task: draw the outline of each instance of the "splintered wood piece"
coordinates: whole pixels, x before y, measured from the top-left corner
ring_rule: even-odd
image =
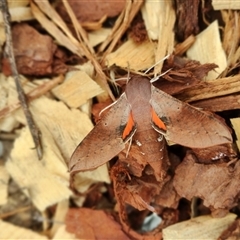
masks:
[[[89,41],[92,47],[94,47],[103,42],[111,32],[111,29],[107,28],[102,28],[94,31],[88,32],[88,35]]]
[[[63,226],[62,225],[58,223],[64,223],[68,209],[69,209],[69,200],[67,199],[62,201],[57,204],[55,213],[53,217],[53,226],[51,227],[50,234],[52,240],[54,236],[56,239],[56,235],[60,237],[57,239],[61,239],[60,236],[60,231],[61,233],[63,232],[59,229]],[[65,225],[64,227],[66,227]],[[62,239],[64,239],[63,237]]]
[[[48,238],[48,237],[41,235],[33,231],[22,227],[16,226],[10,223],[0,220],[1,238],[2,239],[38,239],[43,239],[47,240]]]
[[[34,142],[35,148],[37,152],[39,161],[41,159],[43,154],[42,147],[41,137],[41,133],[38,128],[28,107],[28,105],[27,100],[20,82],[20,77],[18,72],[14,53],[12,36],[12,32],[10,24],[10,14],[9,12],[7,0],[4,0],[0,2],[0,8],[2,12],[4,23],[6,38],[6,54],[8,55],[8,59],[10,64],[12,74],[16,87],[18,94],[19,100],[21,104],[24,113]]]
[[[77,108],[88,101],[87,100],[92,98],[103,92],[102,88],[94,81],[88,76],[88,74],[83,71],[73,71],[66,74],[66,76],[65,81],[60,85],[52,89],[52,93],[59,99],[66,103],[69,107],[76,108]]]
[[[111,53],[115,46],[118,42],[119,40],[128,28],[129,27],[131,22],[135,16],[138,12],[143,2],[143,0],[135,0],[131,1],[126,1],[125,9],[124,9],[115,23],[114,28],[113,26],[112,32],[108,37],[102,44],[99,49],[101,53],[108,46],[107,50],[105,50],[104,54],[103,59],[110,53]]]
[[[228,95],[231,94],[240,92],[240,83],[239,78],[240,80],[240,74],[239,74],[232,77],[221,78],[216,80],[210,80],[206,82],[206,84],[194,86],[190,89],[186,89],[183,93],[178,95],[178,98],[185,102],[191,102],[215,97]]]
[[[157,49],[155,55],[155,63],[160,62],[154,68],[154,72],[155,76],[161,73],[162,68],[163,64],[163,61],[159,61],[161,60],[166,56],[170,54],[172,54],[174,47],[174,27],[176,16],[172,1],[166,0],[165,1],[161,1],[157,2],[160,4],[161,2],[161,12],[158,18],[159,20],[159,29],[158,44]]]
[[[17,21],[16,22],[32,20],[34,19],[34,17],[31,11],[30,7],[17,7],[11,8],[11,6],[9,10],[11,17],[11,21],[13,22]],[[0,23],[2,24],[3,22],[2,13],[0,13]],[[14,2],[19,2],[20,1],[16,1]],[[15,1],[11,1],[13,2]]]
[[[13,117],[13,116],[9,114],[14,111],[20,107],[21,105],[19,101],[18,102],[17,97],[13,98],[12,97],[12,91],[15,91],[12,89],[11,82],[11,77],[9,77],[9,81],[7,81],[8,87],[8,106],[6,106],[0,110],[0,119],[4,118],[4,119],[0,121],[0,128],[3,130],[8,131],[6,132],[13,130],[13,127],[16,126],[16,122]],[[42,78],[40,85],[35,88],[33,88],[33,84],[29,82],[27,84],[31,85],[31,90],[26,94],[26,98],[27,96],[29,102],[43,95],[49,91],[64,80],[62,75],[61,77],[61,75],[57,77],[52,79],[47,79],[45,82]],[[25,92],[28,86],[25,85],[24,88]],[[1,81],[0,79],[0,83],[1,85]]]
[[[109,67],[115,64],[120,67],[124,68],[128,68],[136,71],[143,70],[144,70],[150,67],[154,64],[154,50],[155,48],[154,43],[150,42],[151,41],[146,41],[140,44],[140,45],[133,42],[134,41],[130,39],[121,46],[114,52],[106,56],[106,63],[108,67]]]
[[[233,94],[225,96],[217,97],[215,98],[205,99],[191,103],[194,106],[200,108],[205,109],[212,112],[220,112],[229,110],[240,109],[240,94],[236,93],[238,94]]]
[[[94,52],[94,50],[92,46],[91,46],[87,37],[87,34],[84,29],[83,29],[76,16],[68,1],[63,1],[63,4],[65,8],[68,13],[69,17],[70,17],[74,27],[76,33],[80,42],[84,42],[90,54],[93,54]]]
[[[174,54],[180,56],[183,54],[194,44],[195,40],[195,36],[191,35],[181,43],[177,44],[175,47]]]
[[[36,161],[36,152],[30,148],[34,146],[33,145],[28,129],[24,128],[21,131],[20,137],[16,139],[9,161],[7,161],[6,166],[7,170],[12,178],[17,182],[20,188],[22,188],[24,193],[28,196],[39,211],[43,211],[48,207],[64,199],[67,199],[72,194],[68,187],[68,176],[65,164],[57,147],[47,129],[39,125],[42,131],[43,147],[45,151],[42,161]]]
[[[34,4],[32,0],[31,2],[31,9],[34,16],[44,28],[51,35],[57,40],[58,44],[60,44],[79,56],[83,56],[84,55],[83,50],[80,43],[73,37],[71,33],[68,29],[66,25],[59,16],[52,8],[48,3],[48,1],[43,1],[45,2],[39,1],[37,3],[38,5]],[[45,14],[48,13],[48,16],[54,17],[55,21],[56,22],[53,22],[47,18],[41,10],[45,10]],[[64,35],[62,31],[58,28],[58,26],[62,29],[63,29],[66,35]],[[45,7],[50,6],[49,9]],[[49,10],[46,12],[46,8],[47,9]],[[54,23],[57,22],[57,25]]]
[[[225,10],[227,11],[221,11],[221,13],[224,23],[225,23],[223,35],[223,47],[227,55],[228,69],[226,69],[222,75],[222,77],[226,76],[228,74],[229,76],[228,72],[235,68],[237,68],[240,57],[240,48],[239,44],[240,34],[240,20],[239,13],[236,11]]]
[[[214,21],[211,25],[209,25],[207,29],[206,29],[196,36],[196,40],[194,44],[191,46],[187,52],[187,55],[190,59],[197,60],[201,62],[201,64],[208,63],[214,63],[218,65],[218,68],[214,71],[209,72],[208,77],[207,75],[206,79],[211,80],[215,79],[226,69],[227,65],[226,55],[222,47],[221,39],[220,38],[218,22]],[[211,41],[208,40],[211,39]]]
[[[162,59],[167,55],[173,53],[174,41],[174,33],[173,31],[176,15],[172,5],[172,2],[167,0],[165,1],[153,2],[150,0],[144,2],[141,10],[144,21],[148,34],[149,38],[153,40],[158,40],[158,44],[157,49],[155,53],[155,61],[154,63],[158,62],[160,63],[156,65],[154,71],[155,75],[160,73],[164,62],[159,62]]]
[[[229,213],[228,215],[222,218],[214,218],[209,215],[202,216],[198,217],[172,225],[164,229],[163,230],[163,238],[164,240],[181,239],[204,239],[213,240],[218,239],[218,238],[225,229],[227,229],[230,224],[232,224],[237,216],[233,213]]]
[[[239,1],[231,0],[226,1],[220,0],[212,0],[212,5],[215,11],[216,10],[239,10],[240,8],[240,3]]]
[[[236,142],[239,150],[240,152],[240,118],[234,118],[230,119],[230,120],[233,126],[233,128],[237,137],[237,141]]]
[[[10,177],[4,165],[0,165],[0,206],[5,204],[7,203],[8,195],[8,182]]]

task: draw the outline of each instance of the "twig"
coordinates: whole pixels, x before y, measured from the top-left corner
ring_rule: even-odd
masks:
[[[6,36],[6,53],[8,56],[9,61],[11,66],[11,71],[15,82],[19,100],[22,106],[24,113],[26,117],[27,121],[37,152],[39,160],[41,159],[43,154],[42,151],[41,138],[41,134],[34,122],[31,112],[29,111],[27,101],[23,90],[20,83],[20,80],[16,65],[15,58],[13,52],[12,40],[12,36],[10,24],[10,16],[8,8],[7,0],[0,0],[0,8],[2,12],[3,17]]]

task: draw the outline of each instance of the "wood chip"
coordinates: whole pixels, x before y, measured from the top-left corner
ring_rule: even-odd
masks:
[[[209,215],[202,216],[198,217],[172,225],[164,229],[163,230],[163,236],[164,240],[177,239],[201,239],[216,240],[221,234],[225,229],[227,229],[230,224],[233,223],[237,215],[230,213],[228,215],[222,218],[214,218]]]
[[[72,193],[71,192],[68,187],[68,176],[66,164],[65,164],[60,152],[57,148],[51,135],[47,129],[42,126],[38,125],[41,130],[44,148],[44,158],[40,161],[37,160],[36,151],[33,150],[34,145],[28,128],[23,128],[21,131],[20,137],[15,140],[14,147],[6,164],[7,170],[11,176],[18,184],[23,191],[32,201],[39,211],[43,211],[48,207],[64,199],[68,199]]]
[[[236,75],[232,77],[223,78],[215,80],[209,80],[206,85],[195,86],[188,90],[188,88],[183,94],[179,95],[179,97],[182,101],[185,101],[190,102],[199,100],[211,98],[219,96],[222,96],[235,93],[240,92],[240,83],[239,78],[240,80],[240,75]]]
[[[106,56],[106,63],[109,67],[115,64],[116,65],[123,68],[129,68],[132,70],[138,71],[140,70],[144,70],[150,67],[154,64],[154,48],[155,50],[154,43],[153,43],[149,41],[146,41],[140,44],[138,44],[134,43],[131,39],[126,42],[114,52]]]
[[[48,239],[47,237],[39,234],[28,229],[16,226],[10,223],[5,222],[1,220],[0,221],[0,227],[1,231],[0,236],[1,239]]]
[[[211,25],[209,25],[207,29],[206,29],[196,36],[196,40],[194,44],[191,46],[187,52],[187,55],[190,59],[197,60],[202,64],[207,63],[214,63],[218,65],[220,67],[213,71],[209,72],[208,76],[206,78],[207,80],[211,80],[215,79],[225,70],[227,66],[227,62],[225,53],[222,47],[221,39],[220,39],[218,22],[214,21]],[[211,41],[208,40],[211,39]]]
[[[106,40],[108,36],[111,32],[111,29],[107,28],[101,28],[101,29],[94,31],[89,32],[88,35],[89,41],[92,47],[94,47]]]
[[[240,10],[240,1],[232,0],[222,1],[224,0],[212,0],[212,5],[215,11],[216,10],[224,10],[224,9],[228,10],[232,9],[236,10]]]
[[[34,18],[34,17],[31,11],[30,7],[17,7],[15,8],[11,8],[9,9],[11,17],[11,21],[13,22],[17,22],[24,21],[33,20]],[[2,25],[3,21],[2,14],[0,11],[0,22]],[[17,2],[22,2],[20,1],[14,1]]]
[[[62,230],[59,229],[63,229],[60,227],[64,227],[65,218],[69,208],[69,202],[68,200],[64,200],[60,202],[57,205],[54,217],[53,218],[53,225],[50,231],[51,238],[57,235],[59,237],[60,237],[59,235]]]
[[[77,108],[88,101],[87,100],[91,99],[99,94],[103,93],[103,91],[101,87],[94,81],[88,76],[88,74],[83,71],[71,71],[73,72],[68,72],[66,75],[65,81],[61,84],[53,89],[52,92],[56,97],[66,103],[69,107],[76,108]]]
[[[80,239],[74,236],[76,235],[74,233],[70,233],[66,231],[66,225],[60,225],[60,226],[57,231],[55,235],[54,235],[52,239],[54,240],[67,239],[73,240],[76,239]]]
[[[215,98],[206,99],[202,100],[192,103],[191,104],[196,107],[204,109],[208,111],[216,112],[220,112],[229,110],[240,109],[240,95],[238,94],[233,94],[231,95],[223,96]]]
[[[237,139],[236,143],[238,147],[239,151],[240,149],[240,118],[234,118],[230,119],[230,120],[236,135]]]
[[[9,175],[4,165],[0,165],[0,205],[3,205],[7,203],[8,191],[8,187]]]

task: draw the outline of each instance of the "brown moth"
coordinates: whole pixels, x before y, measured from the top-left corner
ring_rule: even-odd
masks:
[[[203,148],[231,142],[232,138],[228,128],[223,122],[210,113],[202,111],[169,95],[153,86],[146,77],[139,76],[134,76],[127,85],[125,91],[82,142],[78,145],[71,158],[69,164],[69,169],[72,174],[81,171],[92,170],[102,165],[111,159],[124,149],[126,142],[134,136],[135,141],[139,147],[142,154],[148,159],[147,161],[154,169],[154,162],[159,161],[163,161],[166,154],[165,147],[165,138],[175,143],[192,148]]]

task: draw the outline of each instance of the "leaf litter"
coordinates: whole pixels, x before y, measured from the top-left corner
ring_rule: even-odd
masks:
[[[40,130],[43,144],[43,159],[39,162],[29,130],[18,100],[16,88],[12,83],[11,73],[7,56],[2,57],[2,72],[0,78],[0,91],[1,95],[0,110],[0,135],[4,152],[1,157],[0,165],[1,179],[0,203],[1,229],[0,237],[5,239],[20,238],[54,239],[73,238],[109,239],[113,236],[123,239],[165,239],[182,238],[187,234],[191,238],[203,237],[225,239],[229,237],[239,237],[239,206],[239,137],[239,69],[239,12],[228,6],[233,6],[230,0],[227,8],[216,0],[212,2],[213,8],[196,1],[192,10],[201,9],[201,15],[193,19],[191,11],[181,11],[181,3],[176,1],[175,9],[170,1],[163,1],[159,4],[148,1],[120,1],[106,7],[102,1],[93,1],[84,6],[73,1],[68,1],[71,11],[66,4],[56,4],[37,1],[22,1],[22,5],[13,6],[14,1],[8,1],[12,20],[13,44],[18,70],[21,75],[21,82],[29,103],[29,108]],[[225,119],[234,136],[234,143],[202,149],[189,149],[169,142],[167,154],[170,161],[159,161],[155,168],[151,168],[134,143],[119,154],[117,158],[93,171],[78,172],[72,180],[68,171],[68,162],[75,148],[92,129],[91,115],[92,111],[95,119],[99,118],[94,109],[107,105],[118,91],[123,92],[125,84],[107,82],[112,74],[117,78],[126,77],[127,73],[143,74],[143,72],[168,54],[172,54],[167,60],[158,65],[148,74],[150,78],[168,70],[154,85],[164,91],[203,110],[215,112]],[[157,226],[147,228],[144,220],[158,215]],[[158,166],[163,166],[168,174],[161,180],[156,179]],[[5,41],[4,30],[0,29],[0,41],[2,48]],[[214,8],[220,10],[217,18],[210,18]],[[201,236],[193,235],[200,230]],[[82,8],[86,16],[80,14]],[[24,201],[18,201],[20,196]]]

